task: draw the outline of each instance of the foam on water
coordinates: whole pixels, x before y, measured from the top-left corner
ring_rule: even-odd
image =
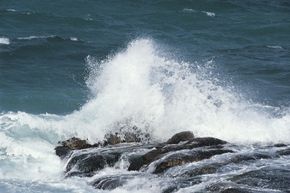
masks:
[[[168,138],[174,133],[185,130],[192,130],[196,136],[211,136],[238,143],[254,143],[258,142],[269,143],[284,142],[289,144],[290,128],[290,116],[286,113],[279,117],[272,115],[271,108],[258,104],[250,103],[225,87],[219,85],[206,77],[206,69],[200,68],[191,68],[191,64],[176,61],[164,56],[152,39],[138,39],[128,44],[126,49],[115,54],[102,61],[97,61],[91,57],[86,58],[90,70],[90,74],[87,80],[87,84],[91,92],[92,97],[82,108],[64,116],[47,114],[33,115],[23,112],[10,112],[0,114],[0,179],[18,179],[42,182],[52,180],[52,184],[61,179],[61,171],[64,166],[54,154],[54,147],[57,141],[74,136],[88,139],[92,141],[101,140],[106,132],[120,126],[126,125],[130,126],[135,125],[151,133],[156,140],[163,140]],[[127,184],[127,190],[131,189],[133,185]],[[144,188],[153,191],[149,186]]]
[[[10,43],[10,42],[9,38],[4,37],[0,37],[0,44],[9,45]]]

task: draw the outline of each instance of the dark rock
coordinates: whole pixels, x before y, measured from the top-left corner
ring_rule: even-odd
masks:
[[[282,168],[278,169],[279,168],[268,167],[267,167],[257,170],[250,171],[240,175],[234,176],[231,180],[236,183],[246,185],[250,187],[254,187],[258,188],[261,187],[271,189],[275,189],[287,192],[288,191],[290,191],[289,185],[290,179],[290,170]]]
[[[70,148],[62,146],[57,146],[55,149],[56,155],[60,157],[62,159],[64,159],[66,156],[70,154],[71,150]]]
[[[189,177],[187,176],[192,177],[206,174],[210,174],[215,173],[220,166],[219,164],[210,164],[212,165],[207,165],[202,167],[198,167],[191,170],[189,170],[182,174],[183,177]]]
[[[109,154],[89,153],[85,153],[83,154],[75,155],[71,155],[73,156],[68,162],[66,166],[66,170],[67,176],[69,176],[83,174],[86,176],[88,176],[92,175],[97,171],[102,169],[106,166],[112,166],[119,160],[120,154],[115,153]]]
[[[231,153],[234,151],[228,150],[222,150],[218,149],[220,150],[199,151],[195,151],[183,153],[178,153],[171,155],[163,160],[162,161],[162,162],[157,164],[154,172],[155,174],[163,172],[169,168],[181,165],[188,163],[200,161],[204,159],[207,159],[215,155],[218,155],[226,153]]]
[[[94,144],[94,146],[90,144],[85,140],[82,140],[78,138],[74,137],[67,140],[58,143],[61,145],[55,148],[56,154],[57,155],[62,159],[69,155],[71,152],[71,150],[77,150],[84,149],[96,146]]]
[[[286,155],[290,155],[290,148],[288,148],[281,150],[277,151],[278,154],[284,156]]]
[[[129,171],[139,170],[144,164],[145,166],[145,161],[143,157],[144,156],[134,156],[136,157],[131,157],[129,161],[130,163],[130,164],[128,168]]]
[[[179,144],[158,144],[158,147],[153,150],[152,150],[145,154],[140,158],[138,159],[138,163],[130,162],[129,170],[139,170],[142,166],[147,165],[156,160],[159,159],[167,153],[170,152],[181,150],[190,149],[207,146],[213,146],[213,147],[225,144],[226,142],[222,140],[215,138],[208,137],[206,138],[195,138],[192,140],[185,143]],[[222,147],[217,147],[220,148]]]
[[[274,147],[285,147],[288,146],[282,143],[277,143],[279,144],[274,144]]]
[[[135,126],[131,127],[133,128],[123,127],[122,127],[114,133],[109,133],[105,135],[105,138],[104,145],[115,145],[121,143],[128,143],[137,142],[137,143],[142,141],[145,142],[149,140],[150,139],[150,135],[147,133],[145,133],[137,127]]]
[[[86,141],[87,140],[82,140],[78,138],[74,137],[72,138],[71,138],[67,140],[61,142],[61,145],[65,147],[67,147],[72,150],[81,149],[89,148],[93,146]]]
[[[131,179],[136,176],[135,174],[129,175],[131,174],[122,174],[124,175],[111,176],[107,176],[96,179],[95,181],[91,183],[95,188],[105,190],[112,190],[118,187],[123,185],[130,179]]]
[[[166,143],[169,144],[177,144],[181,142],[182,141],[186,141],[194,139],[194,136],[192,132],[190,131],[184,131],[179,133],[178,133],[172,136]]]
[[[109,134],[105,135],[105,140],[104,145],[113,145],[118,144],[122,142],[122,140],[118,133],[114,133],[116,134]]]
[[[252,193],[247,190],[239,188],[228,188],[219,192],[222,193]]]

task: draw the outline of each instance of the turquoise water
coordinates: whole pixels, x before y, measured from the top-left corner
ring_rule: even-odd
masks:
[[[164,140],[180,130],[192,130],[196,136],[212,136],[238,144],[247,145],[257,144],[290,143],[290,99],[290,2],[286,0],[243,1],[233,0],[199,0],[113,1],[74,0],[74,1],[0,0],[0,192],[99,192],[86,184],[92,179],[64,179],[62,172],[65,164],[54,155],[54,148],[58,141],[74,136],[87,138],[91,141],[101,140],[105,133],[122,124],[135,125],[149,130],[156,140]],[[118,192],[161,192],[162,183],[157,179],[141,178]],[[104,172],[113,173],[122,171],[106,168]],[[268,164],[287,163],[283,159]]]

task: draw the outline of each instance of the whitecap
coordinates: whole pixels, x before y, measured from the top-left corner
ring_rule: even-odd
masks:
[[[78,41],[78,38],[74,37],[70,37],[70,40],[73,41]]]
[[[10,39],[5,37],[0,37],[0,44],[9,45],[10,43]]]
[[[196,10],[188,8],[185,8],[181,11],[186,12],[196,12]]]
[[[206,15],[211,17],[215,17],[215,13],[214,12],[202,11],[201,12],[206,14]]]
[[[9,8],[11,9],[6,9],[6,11],[11,12],[17,12],[15,11],[17,10],[13,9]]]
[[[48,38],[55,37],[54,35],[42,36],[37,36],[31,35],[33,36],[21,37],[16,38],[19,40],[25,40],[40,39],[44,39]]]
[[[278,45],[269,45],[266,47],[270,48],[275,49],[283,49],[283,47]]]

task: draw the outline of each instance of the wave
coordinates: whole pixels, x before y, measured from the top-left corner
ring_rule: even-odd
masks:
[[[208,69],[200,67],[191,68],[192,64],[173,60],[165,56],[152,39],[138,39],[128,44],[126,49],[115,54],[102,61],[98,61],[92,57],[87,57],[87,64],[90,71],[87,84],[91,92],[91,99],[79,109],[67,115],[42,114],[34,115],[23,112],[0,112],[0,192],[7,192],[21,190],[28,187],[33,192],[38,192],[34,189],[48,189],[52,192],[92,192],[96,191],[87,185],[87,181],[76,178],[63,179],[62,169],[66,165],[54,154],[54,148],[58,141],[74,136],[87,139],[93,142],[103,139],[104,135],[115,128],[136,126],[149,132],[155,140],[163,140],[180,131],[187,130],[193,131],[196,136],[211,136],[237,143],[275,143],[280,142],[289,143],[290,128],[289,130],[290,117],[288,113],[278,116],[273,115],[275,108],[258,104],[250,103],[224,86],[220,86],[213,80],[207,78]],[[152,187],[152,180],[142,184],[133,182],[133,186],[153,192],[159,192],[151,188],[159,189],[158,182]]]
[[[5,37],[0,37],[0,44],[9,45],[10,43],[10,39]]]
[[[184,130],[192,130],[196,136],[211,136],[237,143],[273,143],[280,142],[289,143],[289,137],[290,131],[289,127],[290,119],[289,114],[285,113],[277,117],[275,107],[270,107],[260,104],[254,104],[244,99],[238,94],[225,87],[218,85],[215,81],[204,78],[208,72],[204,69],[194,70],[189,63],[175,61],[161,54],[157,45],[150,39],[138,39],[128,44],[126,49],[114,55],[110,56],[105,61],[98,61],[88,56],[87,61],[90,74],[87,80],[87,84],[93,96],[81,109],[65,116],[52,115],[48,114],[40,115],[31,115],[24,112],[12,113],[5,113],[0,116],[0,125],[9,125],[8,130],[13,130],[20,132],[18,128],[25,128],[25,135],[29,133],[41,136],[52,143],[71,136],[76,136],[94,141],[102,139],[106,132],[117,127],[135,125],[151,133],[154,138],[158,140],[166,139],[175,133]]]
[[[213,12],[205,11],[199,11],[189,8],[184,8],[182,11],[182,12],[187,13],[200,13],[198,12],[203,13],[210,17],[214,17],[217,15]]]
[[[211,17],[215,17],[215,13],[214,12],[202,11],[201,12],[206,14],[206,15]]]

